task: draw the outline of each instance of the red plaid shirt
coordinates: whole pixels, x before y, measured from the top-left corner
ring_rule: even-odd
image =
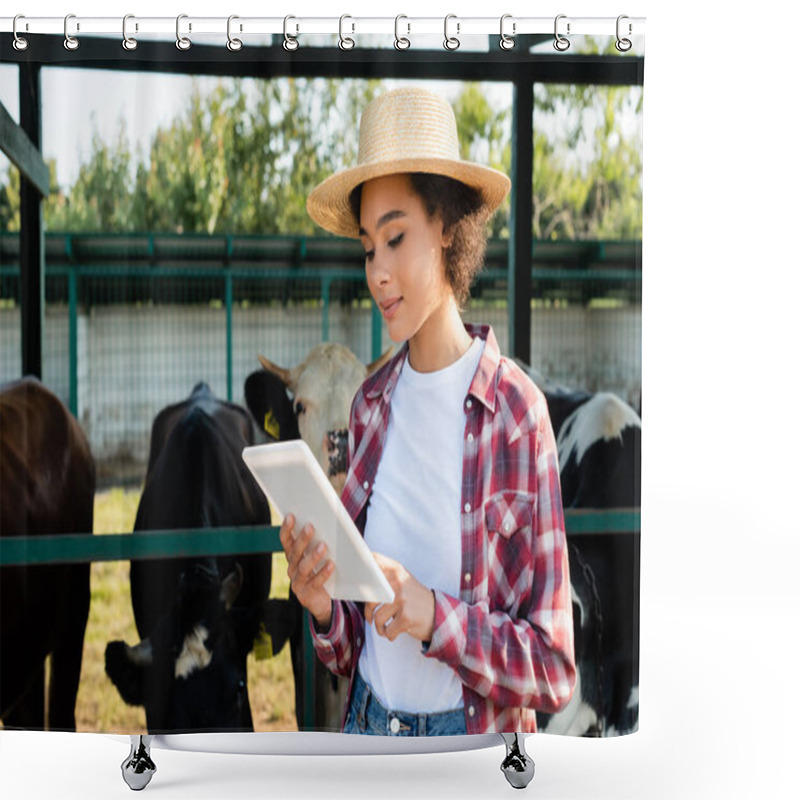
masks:
[[[459,597],[450,596],[434,587],[435,617],[432,641],[422,646],[424,654],[452,666],[462,682],[467,733],[536,731],[536,709],[552,714],[567,705],[575,684],[573,629],[566,539],[562,510],[556,445],[544,395],[514,363],[501,356],[491,327],[467,325],[467,331],[487,341],[464,403],[466,419],[462,473],[462,565]],[[391,397],[408,349],[406,344],[390,362],[363,383],[352,404],[349,433],[349,471],[341,499],[363,535],[371,488],[376,474],[389,421]],[[330,671],[353,678],[364,640],[363,604],[335,601],[330,629],[322,634],[311,624],[316,653]]]

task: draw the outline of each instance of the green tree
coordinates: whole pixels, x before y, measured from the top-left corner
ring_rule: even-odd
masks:
[[[129,232],[139,230],[206,233],[225,232],[259,234],[296,233],[321,235],[304,210],[308,192],[329,174],[356,161],[359,118],[365,106],[383,89],[380,80],[289,78],[263,81],[221,80],[209,91],[201,91],[197,82],[182,113],[158,131],[142,149],[133,154],[122,124],[113,143],[104,143],[95,130],[88,159],[81,166],[75,184],[66,191],[55,184],[55,165],[51,164],[52,193],[45,206],[45,223],[49,230]],[[641,90],[622,87],[536,85],[534,99],[533,235],[538,239],[637,238],[641,236],[641,141],[636,127],[631,134],[624,123],[641,110]],[[480,83],[464,83],[454,102],[461,156],[509,172],[511,167],[510,134],[511,107],[493,107]],[[16,230],[19,226],[19,175],[11,168],[0,186],[0,230]],[[491,221],[491,236],[508,236],[510,208],[508,198]]]
[[[6,178],[0,189],[0,231],[18,231],[20,226],[19,212],[20,208],[19,192],[20,188],[20,180],[19,171],[10,165],[7,170]]]
[[[533,226],[534,237],[540,239],[641,238],[642,217],[641,152],[641,133],[638,125],[624,124],[640,118],[643,99],[641,88],[570,84],[536,84],[534,91],[534,127]],[[604,42],[593,37],[582,37],[581,53],[615,55],[614,38],[609,38]]]
[[[5,180],[0,186],[0,231],[16,232],[20,231],[20,174],[18,169],[9,164]],[[45,220],[49,209],[57,208],[64,200],[57,184],[56,173],[56,164],[54,159],[49,159],[47,163],[49,174],[50,193],[45,206]]]
[[[642,222],[641,141],[637,131],[625,134],[622,121],[641,111],[642,94],[639,88],[568,85],[536,85],[534,117],[541,122],[534,132],[533,218],[534,236],[539,239],[640,238]]]
[[[190,96],[188,109],[168,127],[157,131],[151,143],[147,163],[137,165],[133,195],[142,228],[148,230],[213,234],[227,214],[231,198],[237,193],[231,185],[227,164],[233,154],[225,150],[233,146],[237,116],[244,109],[244,98],[234,85],[233,91],[227,91],[221,83],[207,96],[201,95],[196,86]]]
[[[121,124],[115,141],[112,145],[102,141],[97,131],[93,133],[89,160],[80,166],[77,179],[68,193],[55,186],[45,207],[45,217],[46,227],[51,230],[94,231],[128,231],[135,222],[131,218],[132,185],[131,174],[132,158],[124,129]],[[54,181],[54,173],[51,169],[51,186]]]
[[[463,159],[485,164],[508,174],[511,160],[510,140],[506,133],[511,116],[511,108],[493,109],[478,83],[466,83],[453,103],[453,107],[458,130],[460,155]],[[494,237],[507,236],[509,228],[510,198],[507,198],[490,221],[490,236]]]

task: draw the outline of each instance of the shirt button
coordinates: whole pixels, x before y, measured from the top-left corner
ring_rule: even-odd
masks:
[[[465,584],[466,583],[470,583],[471,581],[471,573],[466,573],[464,577]]]
[[[471,399],[467,399],[466,404],[466,406],[468,409],[472,407],[472,401]]]
[[[471,433],[469,433],[467,437],[468,442],[472,442],[474,438],[473,434]]]
[[[470,503],[466,503],[464,507],[465,512],[469,513],[471,511],[471,507]]]
[[[360,647],[362,643],[362,641],[360,637],[358,637],[356,641],[358,647]]]
[[[510,523],[507,521],[506,520],[503,524],[503,528],[507,533],[510,529]]]
[[[474,706],[470,706],[468,710],[468,712],[470,717],[474,717],[475,713],[475,710]]]
[[[390,727],[390,731],[394,734],[398,733],[400,729],[400,722],[398,718],[395,717],[391,719],[389,727]]]
[[[363,486],[364,490],[368,490],[369,486],[369,482],[368,481],[364,481]]]

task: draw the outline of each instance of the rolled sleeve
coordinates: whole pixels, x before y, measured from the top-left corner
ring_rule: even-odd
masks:
[[[314,648],[321,662],[331,671],[339,675],[348,676],[352,668],[354,655],[353,642],[363,636],[363,618],[356,604],[348,601],[333,601],[331,623],[327,631],[322,632],[317,629],[313,616],[309,615],[309,624]]]
[[[437,592],[437,601],[434,633],[429,646],[422,649],[427,657],[435,658],[451,666],[465,685],[484,698],[503,707],[526,707],[552,714],[564,707],[571,697],[576,679],[572,646],[571,614],[558,611],[537,614],[539,625],[498,611],[490,612],[486,603],[470,604]]]
[[[460,613],[462,604],[459,600],[438,590],[433,590],[435,601],[434,626],[431,641],[423,646],[423,653],[431,658],[435,658],[452,666],[459,663],[463,657],[466,643],[465,628],[466,621]]]

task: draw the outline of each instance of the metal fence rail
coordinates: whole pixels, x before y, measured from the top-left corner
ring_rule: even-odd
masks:
[[[143,560],[161,558],[181,558],[280,552],[279,527],[229,528],[170,530],[120,534],[67,534],[0,539],[0,566],[28,566],[124,560]]]
[[[67,534],[40,536],[0,538],[0,567],[33,567],[47,565],[106,561],[228,555],[281,552],[278,526],[172,530],[117,534]],[[638,538],[640,534],[640,509],[616,509],[599,511],[566,509],[564,513],[567,536],[571,539],[599,535],[629,535]],[[314,730],[314,685],[313,672],[315,655],[308,622],[308,612],[303,611],[302,706],[303,730]]]
[[[0,538],[0,567],[25,566],[103,561],[252,554],[283,551],[279,539],[279,526],[172,530],[116,534],[61,534],[42,536]],[[568,537],[619,533],[639,534],[640,530],[640,513],[639,509],[585,510],[566,509],[563,514]]]

